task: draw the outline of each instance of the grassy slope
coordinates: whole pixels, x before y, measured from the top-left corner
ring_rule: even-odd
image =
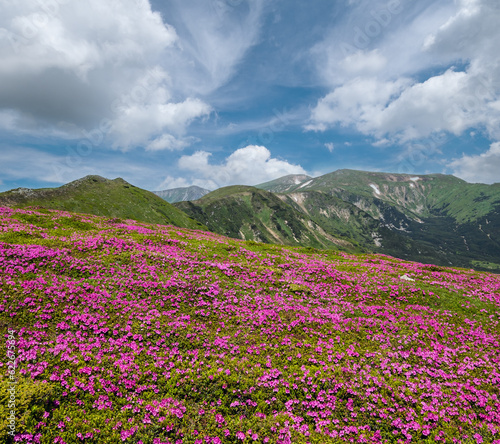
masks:
[[[145,222],[161,224],[170,224],[182,227],[204,229],[202,225],[188,217],[186,214],[152,193],[134,186],[120,178],[113,180],[105,179],[99,176],[88,176],[58,188],[33,190],[22,192],[16,190],[0,193],[0,205],[20,207],[39,206],[46,208],[125,219],[131,219]]]
[[[174,204],[191,217],[206,225],[211,231],[235,238],[287,245],[298,245],[317,248],[336,248],[340,245],[350,250],[354,246],[349,242],[325,233],[315,225],[307,215],[297,211],[291,206],[283,202],[272,193],[252,187],[244,186],[232,186],[219,189],[194,202],[182,202]]]
[[[17,431],[25,442],[37,433],[42,444],[53,443],[58,436],[68,444],[84,442],[96,444],[175,442],[186,444],[213,443],[324,444],[348,442],[411,443],[453,442],[460,444],[499,442],[500,424],[498,393],[500,366],[500,277],[483,273],[409,263],[383,256],[351,255],[237,241],[211,234],[161,226],[126,225],[99,218],[44,211],[0,210],[0,330],[3,335],[9,327],[15,331],[18,382],[16,411]],[[3,370],[0,381],[0,415],[5,418],[8,381]],[[3,420],[0,424],[0,442],[12,443]],[[0,341],[0,355],[6,356],[6,341]]]
[[[290,245],[298,245],[329,248],[332,244],[323,239],[328,236],[348,242],[359,251],[381,252],[405,259],[497,271],[500,263],[500,218],[494,212],[472,222],[458,223],[456,219],[448,215],[448,208],[437,210],[437,205],[449,198],[446,193],[452,190],[456,194],[465,186],[470,188],[468,184],[454,177],[441,175],[419,176],[421,180],[411,180],[414,176],[341,170],[313,180],[305,186],[299,185],[284,194],[276,194],[287,206],[280,205],[267,191],[257,191],[254,187],[237,186],[222,188],[193,203],[180,203],[178,207],[217,233],[237,238]],[[321,227],[322,235],[307,236],[303,221],[308,221],[316,227]],[[283,181],[277,180],[274,189],[282,189]],[[380,191],[379,196],[370,185],[376,185]],[[481,201],[477,205],[488,205],[489,201]]]
[[[500,184],[489,185],[479,184],[470,184],[454,176],[438,174],[426,175],[415,175],[367,172],[352,170],[340,170],[317,178],[300,190],[315,190],[329,193],[333,191],[342,196],[342,191],[353,196],[360,196],[367,199],[378,199],[395,206],[401,211],[409,215],[416,215],[422,217],[427,217],[438,212],[453,218],[459,223],[473,221],[494,211],[500,206]],[[377,185],[382,194],[377,194],[370,184]],[[298,185],[289,192],[296,191],[302,185]],[[415,181],[411,178],[421,178]]]
[[[287,193],[290,197],[299,192],[317,192],[332,196],[357,206],[375,219],[393,227],[382,236],[383,252],[408,259],[430,261],[441,264],[452,264],[483,269],[498,270],[500,262],[500,184],[489,185],[471,184],[452,176],[442,175],[404,175],[385,173],[374,173],[351,170],[341,170],[316,178],[306,186],[299,185]],[[351,237],[370,249],[370,241],[366,242],[367,233],[352,224],[349,228]],[[315,219],[323,228],[331,225],[331,215],[327,218],[323,216],[323,220]],[[318,198],[314,197],[307,206],[314,206]],[[379,195],[370,185],[378,186]]]

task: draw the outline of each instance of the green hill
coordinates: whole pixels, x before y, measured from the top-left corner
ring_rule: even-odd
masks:
[[[500,310],[500,275],[403,261],[381,255],[364,255],[244,242],[204,231],[141,223],[115,224],[112,219],[52,210],[0,208],[0,328],[3,365],[0,383],[0,443],[81,444],[385,444],[478,443],[499,444]]]
[[[443,265],[454,265],[494,270],[500,270],[500,185],[470,184],[453,176],[439,174],[425,175],[413,175],[369,172],[350,170],[339,170],[290,187],[284,195],[287,202],[300,202],[297,208],[307,214],[328,233],[346,235],[368,248],[372,247],[363,224],[353,222],[360,215],[354,207],[367,214],[385,228],[385,234],[378,230],[378,251],[406,259],[431,262]],[[270,191],[281,193],[278,179],[275,187],[268,187]],[[339,222],[340,213],[345,221],[344,228]]]
[[[330,235],[306,215],[282,200],[272,193],[252,187],[244,186],[232,186],[222,188],[208,194],[197,201],[176,203],[175,206],[208,227],[213,232],[235,238],[260,242],[296,246],[305,246],[319,248],[345,248],[349,250],[359,250],[349,239]]]
[[[413,176],[402,174],[378,173],[348,170],[340,170],[314,179],[303,175],[289,175],[256,187],[234,186],[221,188],[191,202],[180,202],[172,205],[154,194],[136,187],[121,179],[110,180],[97,176],[88,176],[58,188],[33,190],[21,188],[0,194],[0,206],[21,207],[34,206],[160,224],[169,224],[185,228],[205,229],[234,238],[266,243],[327,249],[381,253],[408,260],[444,265],[450,265],[498,272],[500,268],[500,185],[471,184],[452,176],[438,174]]]
[[[134,186],[120,178],[109,180],[99,176],[88,176],[57,188],[33,189],[22,188],[0,193],[0,206],[5,206],[21,208],[31,206],[38,206],[50,209],[61,210],[124,219],[131,219],[144,222],[198,229],[207,228],[187,216],[187,215],[164,200],[152,193]]]

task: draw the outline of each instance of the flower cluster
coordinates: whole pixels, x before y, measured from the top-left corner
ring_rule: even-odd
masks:
[[[294,443],[472,443],[500,443],[500,275],[405,262],[381,255],[355,255],[242,242],[205,232],[37,209],[23,210],[0,208],[0,324],[18,330],[18,376],[24,395],[18,413],[16,443],[139,443],[143,444]],[[0,429],[0,441],[7,439],[6,429]]]

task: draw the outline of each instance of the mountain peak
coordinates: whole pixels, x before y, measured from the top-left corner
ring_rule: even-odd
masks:
[[[68,183],[67,185],[69,185],[76,184],[74,185],[90,182],[97,182],[101,183],[109,181],[109,179],[103,177],[98,175],[87,175],[87,176],[80,178]]]

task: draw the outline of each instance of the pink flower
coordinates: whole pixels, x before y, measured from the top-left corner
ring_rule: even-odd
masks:
[[[236,433],[236,437],[241,440],[244,440],[246,437],[245,433],[241,431],[239,431]]]

